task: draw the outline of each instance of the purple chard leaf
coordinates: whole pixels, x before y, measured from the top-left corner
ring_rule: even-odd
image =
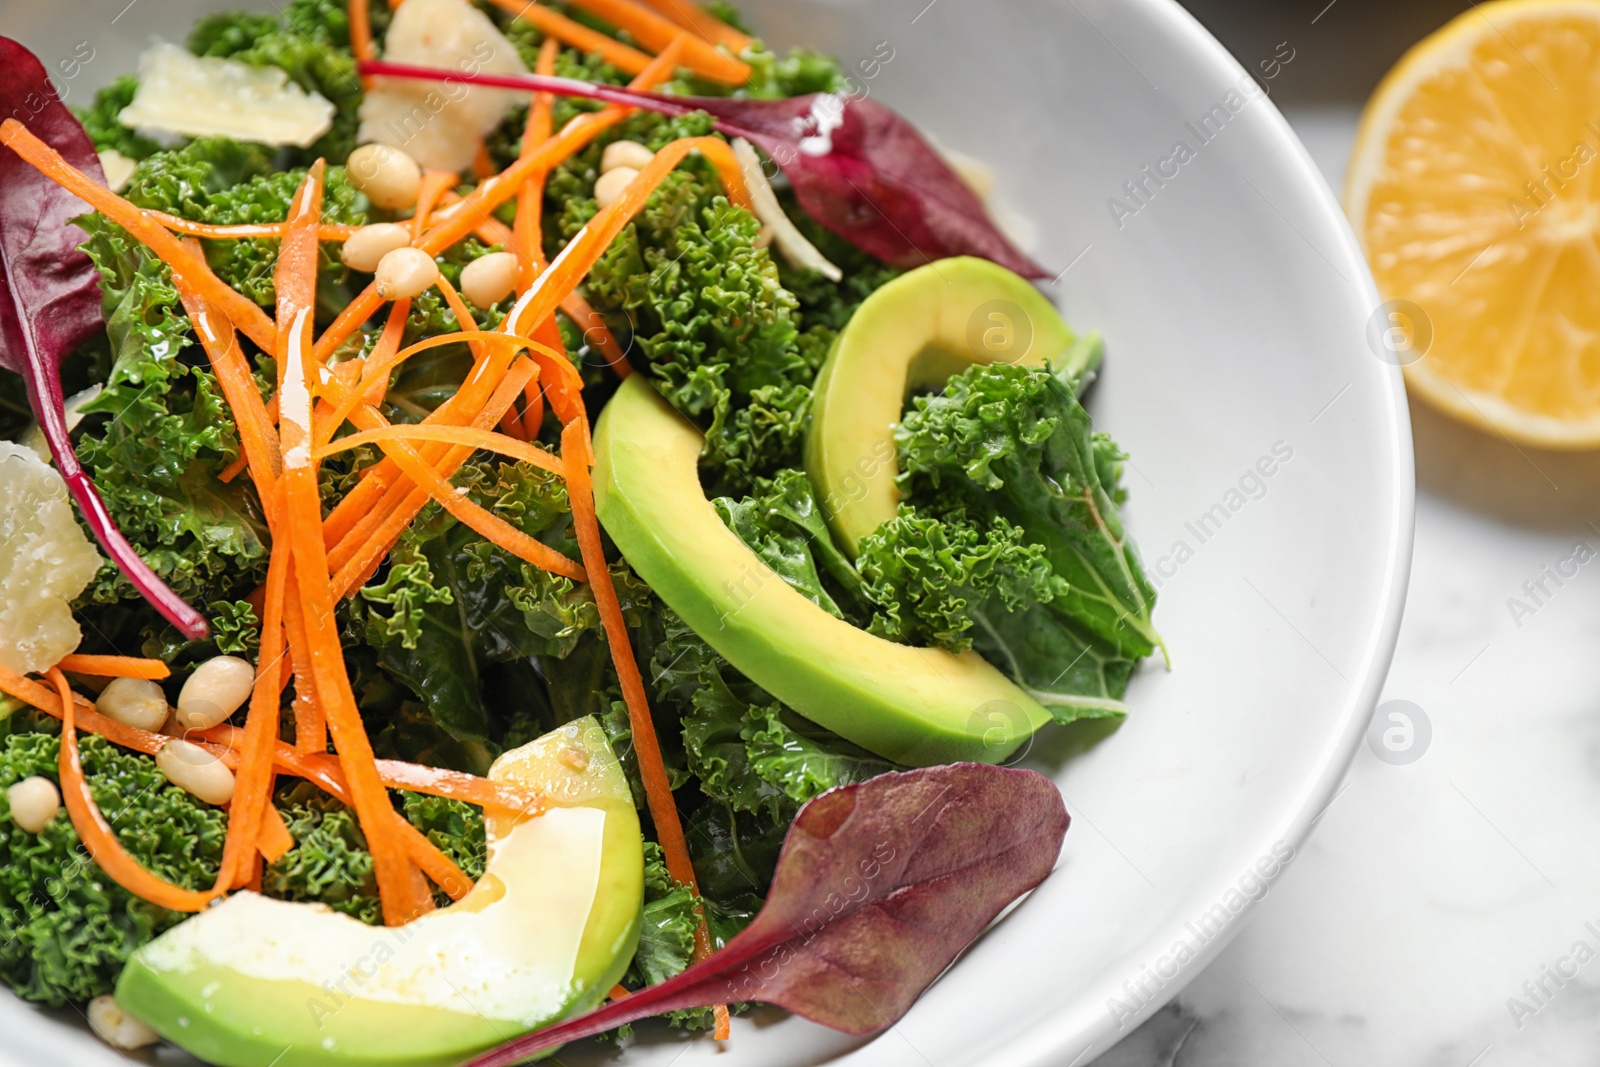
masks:
[[[703,111],[715,118],[715,129],[729,137],[744,137],[762,148],[786,175],[802,207],[820,224],[867,252],[891,264],[907,267],[946,257],[969,255],[989,259],[1027,278],[1046,278],[1052,274],[1021,251],[995,227],[980,199],[905,118],[880,103],[839,94],[817,94],[777,100],[672,96],[549,76],[485,74],[368,60],[359,66],[366,75],[479,84],[600,100],[675,115]]]
[[[68,489],[89,528],[115,564],[165,618],[190,638],[202,638],[209,632],[205,620],[152,572],[116,527],[96,489],[76,457],[67,428],[60,374],[62,363],[78,346],[104,328],[99,272],[79,246],[87,237],[71,220],[91,210],[81,200],[56,185],[6,147],[0,145],[0,366],[23,376],[32,409]],[[14,40],[0,36],[0,118],[15,118],[89,176],[104,181],[98,156],[85,131],[57,95],[38,57]]]
[[[971,941],[1013,901],[1042,882],[1056,862],[1069,821],[1059,792],[1050,780],[1034,772],[975,764],[955,764],[892,774],[829,791],[803,806],[788,833],[765,904],[751,924],[711,957],[668,980],[581,1016],[517,1039],[472,1061],[469,1067],[507,1067],[562,1044],[663,1012],[755,999],[853,1035],[872,1034],[893,1024]]]

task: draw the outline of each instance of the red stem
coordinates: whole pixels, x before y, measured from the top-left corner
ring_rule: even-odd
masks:
[[[109,556],[134,586],[170,623],[192,641],[209,637],[209,628],[203,616],[180,597],[152,571],[118,529],[91,480],[77,459],[66,424],[65,410],[59,382],[36,360],[29,360],[27,380],[29,400],[60,474],[87,524]]]
[[[675,98],[666,95],[548,75],[473,73],[440,68],[367,59],[356,64],[360,74],[430,81],[454,82],[537,92],[548,92],[558,96],[583,98],[645,109],[671,115],[685,115],[700,109],[693,105],[694,97]]]

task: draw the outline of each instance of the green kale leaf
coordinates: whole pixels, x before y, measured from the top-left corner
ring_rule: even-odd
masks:
[[[13,783],[36,774],[56,781],[60,730],[50,719],[23,724],[21,714],[12,716],[12,733],[0,741],[0,979],[23,998],[58,1006],[110,992],[129,955],[186,916],[154,906],[111,882],[89,858],[64,810],[35,835],[13,824],[4,792]],[[98,736],[81,738],[82,759],[95,800],[133,858],[158,876],[189,889],[205,889],[213,883],[221,859],[226,815],[167,783],[150,758],[117,750]]]
[[[138,87],[138,78],[133,75],[122,75],[95,93],[92,103],[88,107],[72,109],[98,151],[114,150],[131,159],[142,160],[158,152],[161,148],[156,142],[121,124],[119,118],[121,111],[131,103]]]
[[[901,487],[915,504],[953,493],[975,514],[996,513],[1023,531],[1028,541],[1043,547],[1051,568],[1068,586],[1052,599],[1058,609],[1124,657],[1138,660],[1161,644],[1150,618],[1156,594],[1124,529],[1116,502],[1117,461],[1114,447],[1096,434],[1072,387],[1046,370],[1000,364],[975,366],[949,379],[942,394],[917,397],[896,434],[902,460]]]

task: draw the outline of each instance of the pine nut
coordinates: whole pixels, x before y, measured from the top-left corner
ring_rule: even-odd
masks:
[[[96,699],[96,710],[105,717],[126,725],[149,731],[158,731],[166,721],[169,711],[164,692],[156,682],[147,679],[115,678],[110,681]]]
[[[60,796],[55,783],[49,779],[41,776],[33,776],[20,781],[7,788],[7,797],[12,820],[18,827],[31,834],[38,834],[57,813],[60,807]]]
[[[89,1024],[94,1033],[109,1045],[119,1049],[137,1049],[153,1044],[160,1040],[159,1035],[144,1023],[123,1011],[111,994],[94,997],[89,1003],[87,1013]]]
[[[255,679],[255,667],[247,661],[233,656],[218,656],[201,663],[181,688],[176,707],[176,719],[183,729],[205,729],[221,724],[242,706],[251,694]]]
[[[507,252],[488,253],[463,267],[460,280],[461,293],[473,305],[480,308],[488,308],[504,299],[514,290],[519,271],[517,255]]]
[[[417,202],[421,176],[420,167],[413,158],[404,152],[383,144],[372,143],[360,146],[348,156],[346,166],[351,184],[364,193],[374,205],[385,210],[396,211],[415,206]]]
[[[629,140],[618,140],[608,145],[603,151],[599,169],[604,173],[623,167],[640,170],[653,159],[654,153],[640,142]]]
[[[631,167],[622,166],[603,173],[595,183],[594,194],[597,205],[601,208],[605,208],[615,201],[638,174],[639,172]]]
[[[408,246],[411,242],[411,235],[405,227],[395,223],[377,223],[360,228],[345,241],[341,249],[341,260],[348,268],[365,273],[373,273],[385,254],[393,250]]]
[[[204,802],[215,805],[226,804],[233,796],[235,785],[234,773],[212,753],[188,741],[174,739],[165,743],[156,753],[155,760],[158,768],[171,784],[188,792]]]
[[[438,282],[440,269],[434,259],[421,249],[405,247],[393,250],[382,257],[375,272],[376,291],[379,297],[389,301],[416,298]]]

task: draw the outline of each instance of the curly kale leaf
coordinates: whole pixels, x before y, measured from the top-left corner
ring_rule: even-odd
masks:
[[[650,667],[657,700],[679,717],[688,769],[697,779],[702,793],[734,811],[756,815],[772,826],[788,826],[799,806],[827,789],[872,777],[895,768],[789,710],[727,663],[678,617],[662,607],[660,636],[651,656]]]
[[[862,578],[833,541],[817,503],[811,482],[802,471],[785,469],[769,479],[756,479],[751,495],[737,500],[726,497],[714,499],[713,506],[726,525],[770,568],[788,584],[833,615],[855,621],[866,615],[866,591]]]
[[[759,223],[716,191],[715,179],[684,168],[664,181],[641,213],[600,260],[587,281],[590,298],[601,311],[625,313],[633,326],[635,340],[669,402],[707,430],[702,470],[712,483],[743,491],[754,477],[796,465],[811,400],[815,353],[801,350],[794,297],[783,287],[768,251],[756,245]],[[587,221],[580,213],[562,224],[581,225]]]
[[[958,508],[936,516],[902,504],[896,516],[862,540],[857,564],[871,597],[881,608],[868,629],[875,634],[900,643],[935,645],[962,652],[971,646],[975,614],[992,603],[1009,612],[1052,601],[1067,585],[1054,575],[1042,546],[1025,541],[1023,531],[998,514],[982,524]]]
[[[21,997],[57,1006],[109,993],[130,954],[184,917],[141,900],[108,879],[87,855],[64,810],[35,835],[24,831],[11,820],[4,790],[19,780],[36,775],[56,780],[60,736],[42,732],[17,732],[0,740],[0,978]],[[168,784],[150,758],[119,751],[96,736],[81,738],[82,758],[95,800],[133,858],[160,877],[190,889],[204,889],[213,883],[220,862],[225,829],[225,813]]]
[[[416,694],[435,723],[454,739],[488,741],[499,734],[485,688],[491,667],[537,656],[565,659],[585,635],[598,628],[598,614],[588,588],[514,558],[431,504],[404,534],[385,570],[361,590],[349,608],[357,638],[376,652],[378,667]],[[559,478],[526,464],[467,464],[457,476],[476,500],[527,532],[573,554],[565,489]]]
[[[643,919],[639,946],[623,984],[631,988],[658,984],[685,970],[691,961],[699,918],[695,896],[689,887],[676,881],[667,870],[661,848],[654,842],[645,842],[644,896]]]
[[[262,871],[263,895],[294,902],[318,902],[373,926],[381,922],[382,913],[370,853],[355,813],[305,783],[298,783],[279,796],[280,811],[295,841],[294,847]],[[402,798],[402,812],[409,821],[458,865],[466,876],[476,881],[482,875],[486,860],[486,840],[482,813],[468,805],[450,799],[407,793]]]
[[[111,222],[96,214],[81,221],[92,236],[84,247],[101,269],[108,306],[107,336],[114,359],[103,391],[81,409],[86,417],[77,449],[119,527],[139,547],[146,562],[184,598],[200,602],[240,599],[252,591],[265,570],[265,526],[248,480],[224,484],[215,475],[239,454],[234,425],[213,374],[193,361],[188,327],[167,270]],[[80,599],[104,605],[140,596],[113,567],[106,566]]]
[[[125,194],[137,206],[217,225],[230,225],[280,222],[288,216],[290,201],[305,176],[305,169],[276,170],[270,150],[221,138],[196,139],[183,148],[155,154],[140,164]],[[204,241],[208,262],[225,282],[261,305],[270,307],[275,299],[273,275],[279,244],[274,239]],[[330,223],[359,226],[368,220],[367,201],[350,182],[343,166],[328,167],[325,183],[324,220]],[[320,300],[329,314],[339,311],[350,297],[343,290],[346,272],[332,245],[324,245],[320,276]]]
[[[1007,365],[976,366],[950,378],[942,394],[917,397],[896,434],[904,469],[899,482],[913,502],[933,501],[950,492],[967,501],[972,514],[997,513],[1023,530],[1028,541],[1043,547],[1052,569],[1068,586],[1054,601],[1058,609],[1123,656],[1136,660],[1153,652],[1160,640],[1150,620],[1156,594],[1126,533],[1116,503],[1117,483],[1106,484],[1105,475],[1117,473],[1112,445],[1101,443],[1072,388],[1047,370]]]
[[[154,141],[121,124],[119,120],[120,113],[131,103],[138,87],[138,78],[133,75],[122,75],[97,92],[89,106],[73,109],[98,151],[113,150],[133,160],[142,160],[160,151],[160,146]]]
[[[291,153],[305,164],[319,157],[343,161],[356,144],[362,88],[350,47],[347,4],[336,0],[291,0],[280,8],[282,20],[266,15],[227,12],[202,19],[191,33],[187,46],[194,54],[227,58],[256,67],[278,67],[305,90],[318,93],[335,105],[337,110],[331,130],[308,149]],[[373,5],[374,32],[381,35],[388,19],[385,5]]]

